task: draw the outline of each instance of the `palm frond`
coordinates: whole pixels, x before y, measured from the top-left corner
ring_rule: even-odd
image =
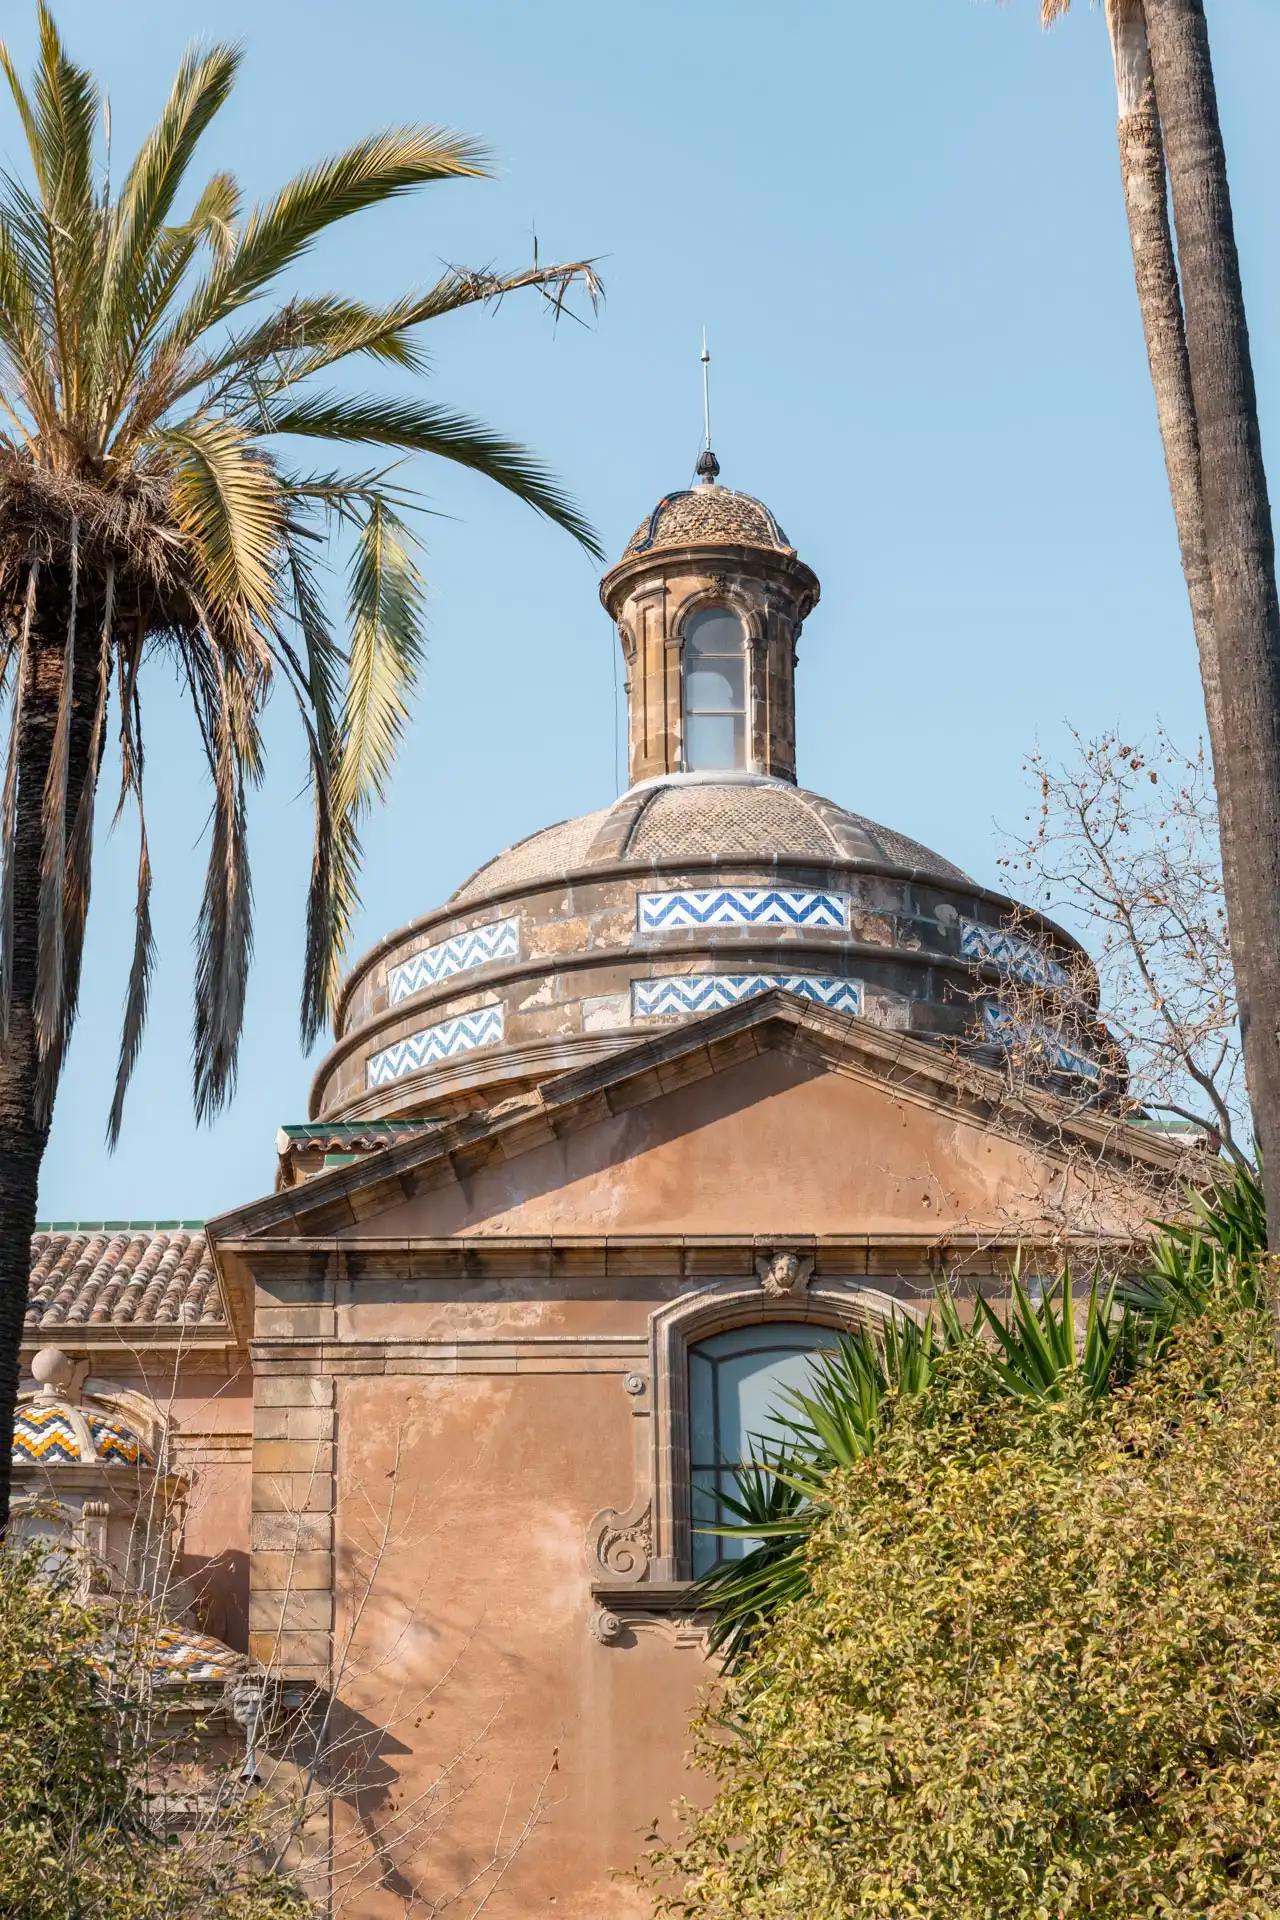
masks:
[[[0,1039],[7,1038],[10,1027],[13,983],[14,905],[16,878],[15,825],[20,743],[24,718],[24,692],[30,668],[29,649],[35,611],[39,565],[33,560],[28,566],[22,618],[11,699],[9,739],[2,794],[0,798]]]
[[[67,805],[78,605],[79,542],[77,521],[72,517],[69,600],[53,735],[43,796],[37,918],[37,966],[33,1009],[39,1054],[46,1060],[60,1058],[65,1016],[65,926],[64,907]]]
[[[347,688],[334,783],[335,806],[340,813],[356,821],[374,799],[382,799],[426,643],[423,594],[414,538],[399,515],[381,498],[370,507],[357,539],[349,579],[350,644]]]
[[[562,310],[570,290],[577,286],[584,287],[593,308],[597,307],[603,289],[593,261],[585,260],[499,274],[489,270],[450,268],[431,288],[422,293],[409,293],[379,308],[367,308],[352,317],[347,330],[335,329],[330,340],[316,339],[312,351],[279,371],[263,390],[269,398],[353,354],[369,355],[421,369],[425,365],[419,348],[407,336],[428,321],[477,303],[491,304],[516,291],[533,288],[543,293],[556,312]]]
[[[481,424],[448,408],[389,398],[318,394],[292,399],[257,422],[260,431],[391,447],[434,455],[477,472],[500,485],[571,534],[597,560],[605,557],[597,536],[572,499],[528,450],[499,436]]]
[[[64,418],[70,423],[78,419],[85,372],[87,336],[93,320],[93,279],[100,232],[93,186],[93,146],[99,111],[99,93],[91,75],[68,59],[45,0],[38,0],[39,51],[34,80],[34,97],[23,120],[40,195]]]
[[[218,260],[223,261],[229,258],[234,249],[241,205],[241,195],[238,183],[233,175],[224,171],[211,176],[198,198],[188,219],[181,224],[180,231],[191,234],[205,242]]]
[[[179,350],[193,344],[201,335],[262,292],[276,276],[298,260],[322,231],[343,219],[427,183],[449,178],[482,176],[487,170],[484,151],[478,143],[433,126],[393,128],[301,173],[269,202],[251,212],[232,252],[194,292],[188,306],[174,324],[170,344]]]
[[[175,518],[190,542],[193,560],[211,606],[233,621],[244,608],[260,621],[270,622],[276,605],[275,569],[285,510],[274,465],[245,431],[226,421],[198,419],[157,435],[158,443],[178,453],[172,470],[171,489]]]
[[[224,1105],[234,1090],[252,944],[252,890],[247,845],[246,772],[257,760],[256,724],[251,705],[226,665],[226,651],[210,626],[207,639],[215,702],[209,721],[213,756],[214,794],[210,850],[196,932],[193,1035],[193,1098],[197,1121],[207,1121]]]
[[[161,116],[139,150],[125,178],[116,207],[116,232],[108,265],[107,298],[127,286],[128,277],[136,275],[153,241],[168,221],[200,139],[229,96],[242,57],[239,46],[216,45],[203,51],[193,48],[183,57]],[[225,201],[225,174],[214,191],[215,199]],[[198,207],[189,224],[199,224],[203,218]]]
[[[147,306],[146,288],[156,278],[152,252],[163,239],[171,256],[174,236],[164,231],[201,137],[230,94],[241,57],[238,47],[217,45],[206,50],[190,49],[183,58],[162,114],[133,160],[111,215],[95,329],[95,367],[103,398],[103,429],[108,429],[137,362],[138,343],[147,338],[155,325],[154,307],[140,320],[139,299]],[[223,232],[229,205],[236,204],[234,181],[222,174],[205,189],[190,220],[179,229],[179,237],[197,239]],[[118,366],[120,345],[127,340],[132,344]]]
[[[286,536],[286,550],[293,588],[294,606],[306,660],[300,662],[289,649],[292,680],[307,740],[312,772],[314,820],[313,853],[307,908],[300,1023],[304,1047],[312,1044],[336,1002],[340,967],[358,900],[357,882],[360,848],[353,814],[337,804],[334,788],[341,756],[340,707],[343,657],[329,626],[323,600],[296,536]]]
[[[141,1047],[149,1007],[150,991],[157,955],[151,912],[152,872],[145,820],[139,811],[139,854],[135,896],[134,945],[129,974],[116,1075],[106,1131],[107,1145],[112,1152],[118,1144],[123,1124],[125,1098]]]
[[[92,849],[95,803],[112,667],[115,607],[115,565],[109,560],[104,580],[102,621],[98,642],[97,672],[87,757],[87,770],[76,806],[67,845],[64,887],[64,981],[62,1031],[68,1034],[77,1010],[84,935],[90,901]]]
[[[49,371],[48,349],[43,320],[43,301],[27,249],[19,243],[9,218],[0,216],[0,339],[12,377],[9,394],[5,396],[5,409],[16,420],[15,404],[26,404],[29,424],[42,434],[53,431],[56,424],[56,398]],[[29,446],[35,446],[25,424],[20,422]]]

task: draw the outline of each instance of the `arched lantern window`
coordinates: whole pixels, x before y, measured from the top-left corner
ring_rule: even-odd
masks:
[[[684,762],[686,771],[716,771],[742,769],[747,766],[747,701],[745,633],[738,617],[726,607],[708,607],[696,613],[686,626],[683,646]]]

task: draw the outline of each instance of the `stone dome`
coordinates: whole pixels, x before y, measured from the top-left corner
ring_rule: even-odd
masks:
[[[731,545],[791,553],[790,543],[771,510],[758,498],[714,482],[678,490],[663,496],[636,529],[624,551],[623,560],[660,550],[702,545]]]
[[[479,868],[449,899],[454,906],[547,877],[569,877],[603,857],[644,866],[660,859],[790,860],[862,864],[875,869],[900,869],[952,883],[973,884],[960,868],[919,843],[789,782],[759,777],[674,776],[630,791],[613,805],[535,832]]]
[[[353,970],[339,1007],[335,1045],[318,1071],[310,1102],[313,1120],[341,1124],[441,1116],[633,1044],[660,1022],[693,1018],[779,986],[832,1010],[913,1034],[958,1038],[974,1019],[975,976],[1009,967],[1059,971],[1076,947],[1059,929],[1033,916],[1035,939],[1010,932],[1010,904],[916,841],[780,779],[756,775],[683,775],[639,783],[611,805],[532,834],[476,871],[443,905],[383,940]]]

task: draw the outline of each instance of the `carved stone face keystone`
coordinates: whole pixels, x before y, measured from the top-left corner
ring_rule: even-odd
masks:
[[[814,1267],[814,1257],[801,1255],[789,1250],[776,1250],[770,1254],[757,1257],[755,1265],[764,1293],[771,1298],[785,1298],[797,1296],[807,1289]]]

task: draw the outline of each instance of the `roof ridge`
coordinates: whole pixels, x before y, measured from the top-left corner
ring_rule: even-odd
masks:
[[[150,1219],[100,1218],[57,1220],[37,1220],[34,1229],[35,1233],[79,1233],[183,1231],[204,1230],[205,1219],[154,1218]]]

